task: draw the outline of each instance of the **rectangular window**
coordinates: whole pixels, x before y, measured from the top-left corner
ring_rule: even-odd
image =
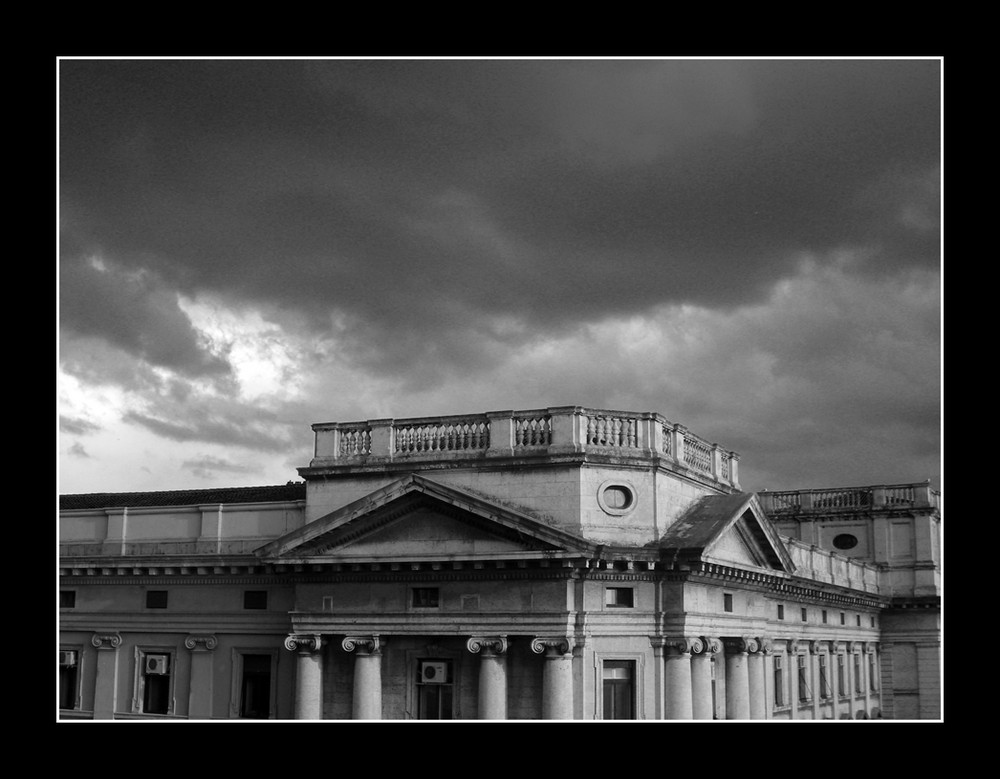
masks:
[[[146,608],[151,609],[166,609],[168,600],[168,592],[161,590],[150,590],[146,592]]]
[[[244,591],[244,609],[267,610],[267,591]]]
[[[138,700],[140,704],[140,711],[149,714],[167,714],[171,712],[172,704],[171,687],[172,663],[172,655],[168,652],[160,652],[151,650],[140,652],[139,657],[140,666]]]
[[[630,587],[608,587],[605,591],[606,596],[605,603],[606,607],[623,608],[632,608],[634,605],[634,590]]]
[[[807,608],[801,608],[801,620],[802,622],[806,622],[808,617],[808,612]]]
[[[823,624],[827,624],[828,618],[827,612],[826,610],[822,610],[821,614],[822,622]]]
[[[724,593],[724,612],[733,612],[733,594]]]
[[[828,677],[827,668],[827,657],[824,655],[819,655],[819,662],[820,686],[820,692],[821,698],[826,699],[830,697],[831,693]]]
[[[451,661],[440,659],[422,659],[417,661],[417,718],[423,720],[449,720],[453,718],[453,690],[454,684]]]
[[[67,608],[65,609],[75,608],[76,598],[76,592],[73,590],[60,590],[60,608]]]
[[[838,695],[842,697],[846,695],[845,670],[844,656],[838,653],[837,658],[838,671],[837,669],[837,681]]]
[[[863,693],[861,665],[861,659],[860,654],[855,653],[853,656],[854,680],[855,693]]]
[[[270,717],[271,689],[271,671],[272,655],[244,654],[242,658],[242,670],[239,717],[249,719],[266,719]]]
[[[59,705],[61,709],[73,709],[77,707],[79,675],[79,653],[75,650],[59,650]]]
[[[809,688],[807,674],[808,669],[805,655],[798,655],[797,660],[798,692],[799,701],[805,701],[809,700]]]
[[[845,617],[845,613],[841,612],[840,615],[840,622],[841,626],[846,624]]]
[[[856,616],[856,626],[860,627],[861,625],[861,615],[859,614],[857,615]]]
[[[784,620],[784,607],[782,604],[778,604],[777,609],[777,616],[778,620]]]
[[[785,705],[784,696],[783,659],[783,655],[774,655],[774,703],[775,707],[781,707]]]
[[[635,720],[635,662],[630,660],[604,660],[602,671],[603,679],[603,720]]]
[[[435,587],[417,587],[412,589],[412,607],[417,608],[435,608],[439,607],[439,588]]]
[[[875,628],[876,624],[875,616],[871,616],[870,619],[870,627]]]

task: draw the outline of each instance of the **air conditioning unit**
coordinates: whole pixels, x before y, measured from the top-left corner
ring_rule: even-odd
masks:
[[[59,665],[64,666],[73,666],[77,665],[77,652],[75,651],[59,650]]]
[[[426,661],[422,661],[420,665],[420,682],[428,684],[442,684],[447,683],[447,662]]]
[[[146,675],[164,675],[168,673],[168,656],[160,654],[150,654],[145,656],[145,661],[144,666]]]

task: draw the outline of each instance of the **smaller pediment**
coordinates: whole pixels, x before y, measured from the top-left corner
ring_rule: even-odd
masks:
[[[306,525],[258,549],[255,553],[263,560],[278,562],[379,562],[433,560],[468,560],[589,556],[595,549],[589,542],[509,507],[494,504],[485,498],[414,474],[405,477]]]
[[[687,509],[668,529],[660,541],[661,554],[680,560],[712,562],[741,567],[761,568],[792,573],[795,567],[779,535],[759,506],[755,494],[735,493],[730,495],[704,496]]]

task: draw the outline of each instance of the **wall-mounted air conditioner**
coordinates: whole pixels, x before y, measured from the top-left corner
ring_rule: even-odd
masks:
[[[64,666],[73,666],[77,665],[77,652],[75,651],[59,650],[59,665]]]
[[[146,675],[163,675],[168,673],[168,656],[160,654],[147,654],[145,658],[144,666]]]
[[[447,663],[434,661],[422,661],[420,665],[420,682],[430,684],[442,684],[447,683]]]

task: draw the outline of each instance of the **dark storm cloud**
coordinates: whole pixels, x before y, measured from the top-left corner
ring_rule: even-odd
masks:
[[[60,431],[74,435],[84,435],[96,432],[100,430],[100,426],[85,419],[60,416]]]
[[[252,474],[260,472],[258,468],[228,461],[223,459],[211,456],[206,456],[191,460],[185,460],[180,467],[189,471],[195,476],[200,478],[209,479],[221,473],[244,474]]]
[[[347,357],[373,371],[412,376],[415,365],[476,367],[482,344],[498,340],[495,319],[515,318],[528,326],[503,336],[518,342],[541,328],[571,330],[581,323],[672,301],[726,308],[759,298],[806,250],[821,255],[837,246],[868,248],[863,274],[937,264],[938,62],[647,62],[62,62],[61,102],[62,201],[70,256],[64,256],[65,324],[187,373],[223,371],[226,364],[203,351],[167,292],[204,290],[305,312],[319,331],[338,313]],[[73,259],[97,252],[121,268],[149,274],[114,280]]]
[[[179,442],[197,441],[240,446],[260,451],[283,451],[290,445],[288,432],[275,423],[273,412],[250,407],[244,407],[235,402],[225,403],[212,403],[205,400],[202,405],[160,403],[154,411],[156,415],[129,410],[122,417],[125,422],[139,425],[162,437]]]

